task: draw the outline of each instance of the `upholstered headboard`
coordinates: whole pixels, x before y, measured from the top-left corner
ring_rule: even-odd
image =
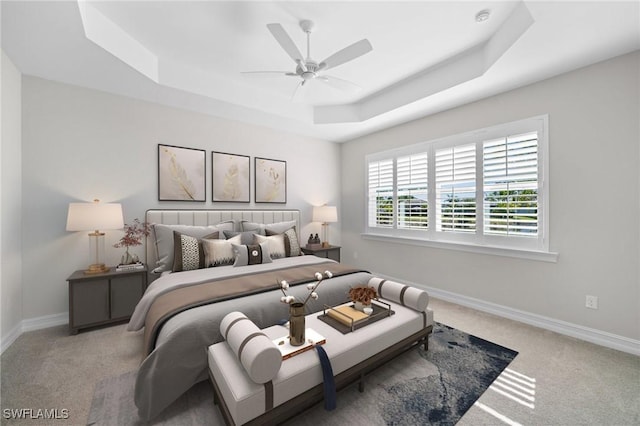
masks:
[[[206,226],[213,225],[226,221],[233,220],[236,226],[236,230],[240,230],[239,227],[241,221],[245,221],[268,224],[272,223],[295,220],[298,233],[300,232],[300,210],[217,210],[213,209],[207,210],[169,210],[151,209],[146,212],[145,219],[147,223],[152,224],[183,225]],[[155,266],[157,259],[157,255],[154,242],[151,235],[146,242],[146,264],[151,271]]]

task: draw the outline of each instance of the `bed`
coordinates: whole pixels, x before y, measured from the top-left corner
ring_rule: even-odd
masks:
[[[367,284],[373,275],[324,258],[299,255],[300,212],[296,210],[148,210],[144,219],[155,227],[146,245],[146,258],[151,282],[133,314],[127,329],[133,332],[144,330],[144,356],[137,374],[135,389],[135,402],[141,420],[153,419],[194,384],[208,378],[206,347],[223,340],[218,326],[225,315],[233,311],[241,311],[261,328],[283,323],[288,317],[288,305],[279,302],[282,294],[278,286],[279,280],[285,279],[292,284],[287,294],[303,299],[308,293],[305,283],[314,281],[314,272],[332,271],[334,278],[323,281],[318,300],[309,300],[306,313],[321,311],[324,304],[333,305],[345,302],[350,287]],[[235,244],[234,256],[229,258],[229,241]],[[246,253],[260,251],[258,257]],[[247,247],[254,248],[240,256]]]

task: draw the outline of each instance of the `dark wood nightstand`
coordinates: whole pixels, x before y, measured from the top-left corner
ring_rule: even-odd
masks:
[[[301,247],[301,251],[305,254],[310,255],[314,255],[320,257],[328,258],[340,262],[340,252],[341,246],[335,246],[331,245],[327,247],[313,248]]]
[[[118,272],[112,267],[108,272],[97,274],[85,274],[83,270],[76,271],[67,279],[69,292],[69,328],[70,334],[77,334],[79,329],[128,320],[133,312],[135,307],[146,289],[147,283],[147,268],[132,271]]]

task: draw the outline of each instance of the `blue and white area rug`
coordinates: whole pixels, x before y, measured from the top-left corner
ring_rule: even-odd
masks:
[[[436,322],[426,353],[423,348],[412,349],[367,376],[364,393],[360,393],[355,385],[338,392],[337,410],[326,412],[322,403],[290,420],[287,425],[389,425],[454,425],[510,363],[516,356],[517,352]],[[89,425],[205,425],[220,426],[224,425],[218,410],[213,404],[211,386],[204,381],[195,386],[172,405],[152,423],[142,423],[137,420],[137,413],[133,402],[134,371],[123,375],[105,379],[97,384],[88,421]]]

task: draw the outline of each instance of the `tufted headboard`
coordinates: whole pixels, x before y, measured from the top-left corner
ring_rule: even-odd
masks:
[[[236,228],[239,231],[240,221],[245,220],[251,222],[270,224],[278,222],[295,220],[298,233],[300,232],[300,210],[219,210],[215,209],[199,210],[178,210],[174,209],[170,210],[151,209],[146,212],[145,217],[146,222],[150,224],[186,225],[203,226],[214,225],[220,222],[234,220]],[[152,235],[147,238],[146,245],[146,263],[151,271],[155,266],[157,259],[157,255]]]

